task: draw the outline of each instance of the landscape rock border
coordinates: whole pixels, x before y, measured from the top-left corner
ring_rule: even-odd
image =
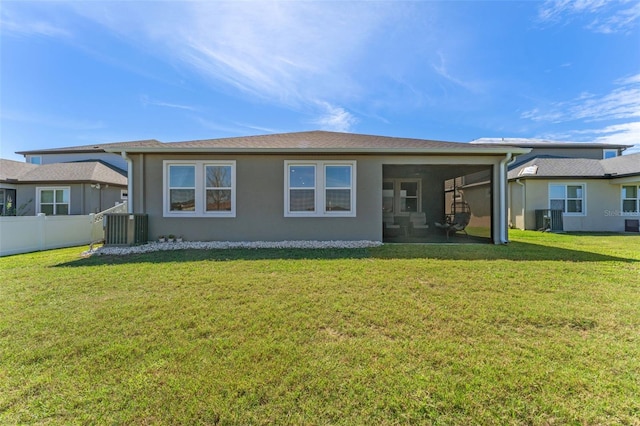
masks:
[[[354,249],[376,247],[382,246],[383,242],[366,240],[348,241],[335,240],[333,241],[270,241],[242,242],[222,241],[200,242],[189,241],[165,243],[155,242],[150,242],[146,244],[135,246],[103,246],[89,252],[82,253],[85,255],[119,255],[140,254],[161,251],[183,250],[187,249],[208,250],[245,249]]]

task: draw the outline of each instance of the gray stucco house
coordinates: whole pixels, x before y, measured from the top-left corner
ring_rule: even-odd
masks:
[[[574,158],[532,158],[509,172],[510,218],[515,227],[526,229],[535,229],[540,225],[536,223],[535,211],[542,209],[562,210],[563,231],[574,231],[638,232],[638,220],[640,220],[640,153],[601,160]]]
[[[41,213],[48,215],[83,215],[100,212],[126,200],[127,194],[127,178],[125,172],[101,161],[85,161],[39,165],[0,159],[0,215],[15,216],[31,216]]]
[[[170,234],[181,235],[187,240],[210,241],[359,240],[387,241],[398,239],[404,241],[427,241],[441,238],[444,233],[434,224],[442,222],[462,196],[457,190],[457,182],[482,178],[489,187],[473,200],[464,201],[471,216],[468,230],[486,242],[503,243],[507,241],[507,164],[514,155],[530,152],[527,148],[436,141],[320,131],[305,132],[167,143],[151,142],[101,145],[105,152],[119,155],[127,162],[129,206],[130,213],[147,214],[150,237]],[[388,217],[399,232],[392,237],[384,233]],[[413,217],[418,217],[422,224],[416,224]]]
[[[509,165],[508,180],[509,218],[510,226],[520,229],[540,229],[546,225],[541,224],[540,212],[546,210],[560,211],[559,224],[553,224],[554,229],[568,231],[607,232],[637,232],[640,219],[640,154],[622,155],[630,145],[617,145],[598,143],[575,143],[519,139],[479,139],[472,144],[515,146],[532,149],[529,153],[520,155]]]

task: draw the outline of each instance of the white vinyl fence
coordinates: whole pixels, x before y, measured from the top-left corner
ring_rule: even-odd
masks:
[[[36,216],[13,216],[0,217],[0,256],[67,247],[89,244],[98,239],[101,228],[101,221],[98,222],[99,230],[95,225],[95,215],[49,216],[42,214]]]

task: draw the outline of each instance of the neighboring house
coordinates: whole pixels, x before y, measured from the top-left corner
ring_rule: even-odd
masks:
[[[519,156],[510,164],[508,173],[509,219],[510,226],[520,229],[544,229],[551,223],[541,223],[541,218],[553,216],[548,210],[561,211],[559,223],[564,231],[576,231],[637,232],[637,221],[640,217],[639,193],[640,189],[640,154],[622,155],[627,145],[615,145],[596,143],[573,143],[517,139],[485,139],[475,140],[472,144],[516,146],[530,148],[530,152]]]
[[[518,155],[515,161],[509,168],[512,168],[527,161],[531,158],[542,156],[549,156],[571,158],[606,159],[622,155],[623,151],[633,145],[580,142],[566,142],[521,138],[481,138],[470,142],[471,144],[515,146],[523,148],[531,148],[530,152]]]
[[[100,212],[125,200],[127,196],[127,180],[125,172],[101,161],[87,161],[39,165],[0,159],[0,215],[35,215],[39,213],[50,215],[83,215]]]
[[[640,153],[601,160],[574,158],[533,158],[509,171],[510,220],[514,227],[524,229],[540,229],[540,217],[536,218],[536,210],[562,210],[563,231],[607,231],[612,232],[637,231],[640,217]]]
[[[501,243],[507,242],[506,164],[514,154],[526,154],[529,148],[447,142],[319,131],[306,132],[169,143],[135,143],[102,145],[105,152],[119,155],[128,160],[130,213],[148,214],[149,236],[176,234],[188,240],[255,241],[311,240],[364,240],[385,241],[383,215],[396,223],[403,237],[416,241],[442,240],[443,231],[435,226],[435,222],[442,222],[457,198],[455,183],[467,176],[482,176],[490,187],[466,206],[478,224],[478,233],[486,242]],[[414,225],[412,214],[416,214],[429,227]],[[413,229],[428,230],[413,236]]]
[[[121,170],[127,170],[127,164],[120,154],[119,147],[125,147],[130,144],[134,144],[137,146],[152,146],[162,144],[156,140],[144,140],[140,141],[88,145],[49,149],[21,151],[15,153],[24,156],[26,162],[31,164],[44,165],[58,163],[65,163],[79,161],[101,161],[111,165]],[[116,149],[116,152],[105,152],[107,148],[111,150]]]

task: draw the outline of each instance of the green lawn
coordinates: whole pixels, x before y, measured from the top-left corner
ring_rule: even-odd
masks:
[[[640,237],[511,232],[511,245],[392,245],[362,250],[251,250],[166,252],[126,257],[78,257],[83,247],[0,258],[0,424],[378,424],[640,424]]]

